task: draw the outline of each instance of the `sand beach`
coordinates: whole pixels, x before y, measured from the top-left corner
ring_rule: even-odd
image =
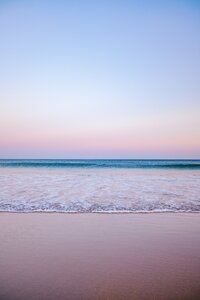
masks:
[[[0,300],[37,299],[58,299],[62,300],[67,299],[198,299],[200,295],[200,213],[159,213],[137,214],[97,214],[33,213],[0,213],[0,239],[1,243],[0,260]]]

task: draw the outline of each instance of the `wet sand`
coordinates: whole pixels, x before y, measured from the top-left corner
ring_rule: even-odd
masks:
[[[200,214],[178,214],[163,213],[143,214],[81,214],[35,213],[28,214],[8,213],[0,213],[0,299],[12,300],[19,299],[60,299],[146,299],[200,299]]]

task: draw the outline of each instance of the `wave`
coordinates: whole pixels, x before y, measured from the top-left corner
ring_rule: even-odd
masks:
[[[179,206],[166,204],[164,205],[154,205],[150,204],[150,205],[137,206],[107,205],[94,204],[92,205],[85,204],[75,203],[69,205],[65,205],[61,203],[46,203],[45,205],[40,203],[32,205],[27,203],[22,204],[0,203],[0,212],[52,212],[75,213],[141,213],[164,212],[200,212],[200,205],[193,205],[189,206],[184,204]]]

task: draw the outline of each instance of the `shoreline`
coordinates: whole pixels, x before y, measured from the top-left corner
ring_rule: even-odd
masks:
[[[110,211],[94,211],[90,212],[68,211],[0,211],[0,215],[3,214],[53,214],[76,215],[93,215],[91,214],[98,215],[141,215],[146,215],[151,214],[149,215],[159,214],[157,215],[164,214],[170,214],[174,215],[183,214],[199,214],[200,212],[200,211],[137,211],[114,211],[108,212]]]

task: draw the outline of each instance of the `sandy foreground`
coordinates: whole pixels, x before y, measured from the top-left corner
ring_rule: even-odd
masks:
[[[86,214],[40,213],[23,214],[13,213],[0,213],[0,299],[12,300],[27,299],[132,299],[200,299],[200,214],[172,214],[168,213],[148,214]]]

